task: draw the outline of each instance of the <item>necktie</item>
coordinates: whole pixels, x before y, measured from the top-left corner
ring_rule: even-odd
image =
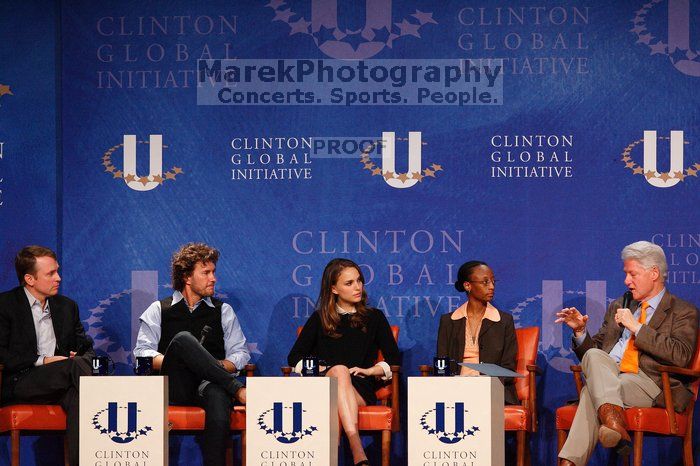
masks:
[[[638,373],[639,369],[639,351],[635,343],[635,335],[632,335],[628,341],[627,346],[620,362],[620,372]],[[639,323],[645,323],[646,319],[646,311],[649,306],[648,302],[644,301],[641,306],[641,310],[639,318]]]

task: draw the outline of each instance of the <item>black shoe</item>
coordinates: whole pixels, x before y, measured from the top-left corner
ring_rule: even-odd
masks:
[[[368,460],[363,460],[353,465],[356,466],[370,466],[370,464]]]
[[[619,440],[621,441],[615,446],[615,451],[619,457],[626,457],[630,455],[632,450],[632,445],[630,441],[623,440]]]

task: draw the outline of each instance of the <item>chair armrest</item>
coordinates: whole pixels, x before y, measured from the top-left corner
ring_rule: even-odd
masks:
[[[432,366],[428,365],[419,365],[418,369],[422,377],[428,376],[431,374],[432,370]]]
[[[582,376],[582,370],[581,366],[577,365],[573,365],[569,367],[573,374],[576,386],[577,393],[579,397],[583,387],[585,383]]]
[[[694,371],[689,369],[683,368],[677,366],[673,366],[660,365],[658,368],[660,372],[663,372],[676,374],[694,378],[700,378],[700,371]]]
[[[536,365],[527,365],[526,367],[528,371],[528,406],[530,411],[532,432],[537,432],[538,427],[537,404],[537,399],[536,376],[541,375],[543,371]]]
[[[281,369],[283,376],[287,377],[290,376],[291,372],[292,372],[293,368],[288,366],[282,366]]]
[[[396,432],[400,430],[400,414],[399,391],[399,387],[400,371],[401,367],[397,365],[390,366],[392,372],[392,376],[391,383],[392,389],[391,402],[392,416],[395,420],[392,426],[392,431]]]
[[[254,364],[246,364],[244,368],[244,370],[246,377],[252,377],[254,376],[254,372],[256,369],[256,365]]]
[[[669,371],[662,371],[661,373],[663,394],[664,398],[665,409],[667,413],[669,420],[669,425],[671,435],[676,435],[678,431],[676,416],[670,384],[670,380]]]

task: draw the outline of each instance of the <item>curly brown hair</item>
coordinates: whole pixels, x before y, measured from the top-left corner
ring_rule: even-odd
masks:
[[[219,257],[219,251],[216,249],[204,243],[188,243],[183,246],[177,251],[173,255],[171,262],[172,274],[172,285],[175,290],[180,291],[184,289],[186,279],[191,276],[197,263],[204,263],[211,262],[216,264]]]

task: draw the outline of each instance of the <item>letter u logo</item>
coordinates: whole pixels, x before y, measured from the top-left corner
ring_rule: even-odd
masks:
[[[137,403],[133,402],[129,402],[127,405],[127,433],[137,432]],[[108,432],[119,432],[118,427],[118,404],[115,402],[108,402]]]
[[[683,52],[695,50],[690,45],[690,0],[668,0],[668,53],[672,54],[678,49]],[[685,74],[691,76],[700,77],[700,63],[687,59],[682,59],[678,60],[672,60],[675,68]]]
[[[670,163],[669,174],[674,174],[678,172],[683,172],[684,152],[683,146],[684,142],[683,137],[683,131],[676,131],[670,132]],[[644,164],[643,168],[645,175],[648,171],[657,174],[657,135],[656,131],[644,131]],[[675,178],[661,179],[656,177],[646,178],[648,183],[655,187],[664,188],[675,186],[681,179]]]
[[[456,402],[454,412],[455,412],[454,427],[454,436],[439,435],[438,438],[443,443],[451,444],[459,442],[462,438],[459,434],[464,432],[464,402]],[[445,402],[437,402],[435,410],[435,430],[440,433],[447,433],[445,426]]]
[[[99,370],[100,366],[101,365],[99,360],[93,358],[92,363],[93,372],[95,372]]]
[[[422,143],[421,132],[409,132],[408,143],[408,170],[406,174],[408,177],[405,182],[395,178],[384,179],[389,186],[400,189],[413,187],[419,180],[413,178],[415,174],[420,174],[422,167],[422,156],[421,147]],[[396,173],[395,168],[395,132],[382,132],[383,145],[382,152],[382,171]]]
[[[305,359],[304,362],[305,367],[307,370],[311,370],[314,369],[315,365],[315,361],[311,359]]]
[[[152,181],[155,176],[162,177],[162,152],[163,148],[162,141],[162,135],[150,135],[149,140],[149,174],[146,181],[142,182],[136,171],[136,135],[124,135],[123,166],[125,181],[129,188],[138,191],[148,191],[154,189],[160,185],[157,181]],[[136,179],[129,181],[125,180],[128,175],[133,175]]]
[[[298,437],[287,438],[282,435],[288,433],[284,431],[283,422],[284,418],[283,411],[283,403],[279,402],[275,402],[273,405],[273,430],[275,434],[282,434],[280,435],[275,435],[278,441],[285,443],[293,443],[300,439]],[[298,433],[302,432],[302,402],[294,402],[292,405],[293,416],[291,433]]]
[[[445,369],[447,365],[446,362],[446,360],[442,358],[441,358],[436,361],[436,368],[441,371]]]
[[[319,49],[328,56],[339,59],[360,59],[372,57],[381,51],[385,46],[384,42],[372,41],[368,37],[374,38],[374,30],[385,28],[390,32],[392,28],[391,0],[365,0],[365,13],[366,21],[361,34],[368,41],[359,45],[356,50],[348,43],[332,40],[320,44]],[[332,30],[338,28],[338,9],[337,0],[312,0],[311,13],[312,33],[318,32],[322,27]]]

